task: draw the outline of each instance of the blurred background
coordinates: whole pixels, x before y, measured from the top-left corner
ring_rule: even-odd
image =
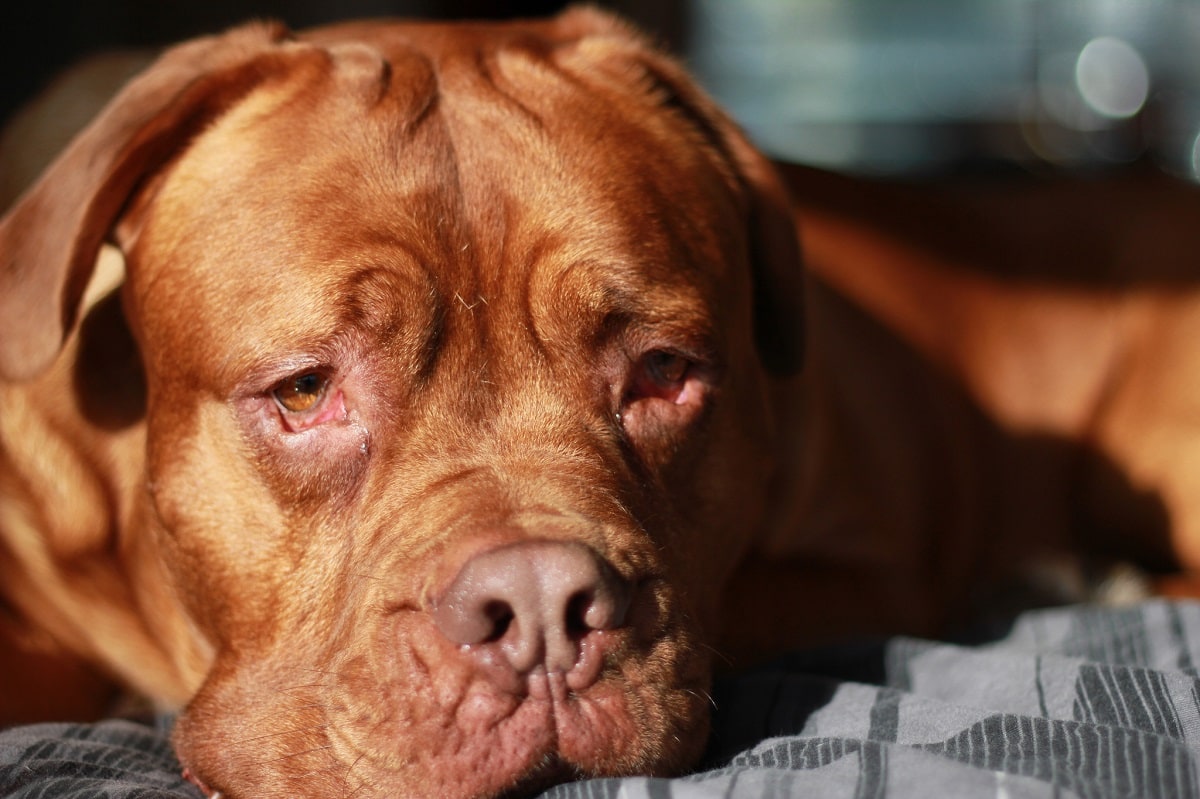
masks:
[[[1200,181],[1200,0],[664,0],[611,0],[600,3],[632,18],[684,58],[706,86],[737,116],[763,148],[780,158],[857,172],[894,174],[1003,169],[1093,170],[1149,161],[1174,174]],[[106,49],[153,47],[256,17],[279,18],[297,28],[346,17],[400,16],[497,18],[549,14],[565,4],[551,0],[493,3],[482,0],[197,0],[27,0],[5,10],[1,117],[8,118],[59,70],[81,57]]]

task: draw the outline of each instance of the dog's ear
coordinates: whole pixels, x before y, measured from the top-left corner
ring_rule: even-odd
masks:
[[[760,357],[769,371],[782,377],[800,372],[804,358],[804,280],[799,243],[790,198],[777,170],[730,117],[696,85],[684,69],[624,21],[593,8],[583,7],[566,10],[557,20],[563,39],[601,44],[592,51],[605,50],[604,59],[631,80],[639,79],[661,107],[678,112],[697,130],[744,200],[754,284],[755,337]],[[624,68],[636,64],[641,75]]]
[[[15,203],[0,223],[0,379],[28,380],[46,369],[54,360],[79,313],[79,305],[101,247],[138,186],[182,148],[188,139],[255,87],[286,70],[298,57],[311,56],[313,49],[282,43],[287,34],[281,25],[254,24],[218,36],[195,40],[166,51],[156,62],[124,88]]]
[[[804,280],[799,242],[790,197],[776,169],[731,120],[725,119],[720,125],[730,154],[750,197],[750,242],[754,281],[755,331],[757,347],[764,364],[775,375],[786,376],[798,373],[803,366],[805,341]]]

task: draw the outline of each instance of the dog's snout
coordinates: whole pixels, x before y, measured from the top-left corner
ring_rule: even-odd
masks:
[[[579,663],[585,641],[596,631],[612,630],[624,626],[631,593],[630,587],[591,548],[576,542],[526,541],[486,551],[468,559],[450,585],[433,603],[432,614],[439,631],[449,640],[499,657],[516,673],[527,674],[542,666],[548,673],[570,673]]]

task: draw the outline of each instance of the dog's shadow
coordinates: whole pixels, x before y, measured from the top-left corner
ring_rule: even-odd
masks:
[[[136,344],[127,324],[121,305],[120,289],[109,293],[93,305],[80,322],[78,351],[73,376],[75,395],[79,399],[81,413],[89,422],[106,431],[116,432],[136,424],[145,417],[147,401],[145,375]]]

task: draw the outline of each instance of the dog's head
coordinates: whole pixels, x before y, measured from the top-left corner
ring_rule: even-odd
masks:
[[[127,258],[122,303],[145,369],[147,452],[138,537],[154,541],[205,666],[176,729],[177,750],[196,778],[231,795],[487,796],[577,775],[676,771],[695,759],[704,742],[710,651],[722,585],[752,538],[771,464],[768,373],[793,367],[798,344],[798,264],[787,204],[768,164],[676,67],[615,20],[578,10],[545,23],[486,26],[344,26],[293,39],[274,27],[255,26],[173,49],[122,93],[6,217],[0,229],[0,374],[17,381],[47,368],[69,336],[100,244],[110,235]]]

